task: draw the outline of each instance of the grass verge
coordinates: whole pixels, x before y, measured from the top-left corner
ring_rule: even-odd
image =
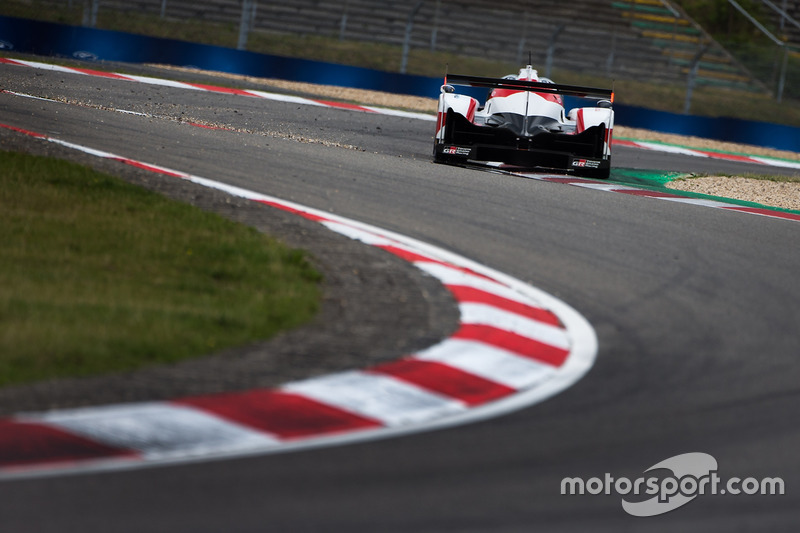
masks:
[[[303,252],[288,248],[253,229],[159,195],[82,166],[54,159],[0,151],[0,334],[0,386],[58,377],[95,375],[173,362],[265,338],[308,321],[318,309],[320,274],[313,269]]]

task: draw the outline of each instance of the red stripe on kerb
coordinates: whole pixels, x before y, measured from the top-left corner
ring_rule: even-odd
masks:
[[[18,466],[49,463],[63,463],[84,460],[118,457],[126,457],[135,458],[140,456],[133,451],[112,447],[74,435],[53,427],[32,423],[9,420],[0,420],[0,466]]]
[[[636,142],[632,141],[625,140],[619,139],[615,139],[612,141],[612,145],[621,146],[640,148],[641,148],[641,145]]]
[[[447,285],[447,287],[459,303],[477,303],[489,305],[507,311],[544,323],[554,326],[563,328],[563,325],[557,316],[549,310],[535,307],[471,287],[452,285]]]
[[[615,189],[614,192],[635,196],[655,198],[685,198],[679,195],[669,193],[645,190],[635,189]]]
[[[557,367],[561,366],[569,355],[569,351],[503,330],[489,326],[473,324],[468,324],[462,326],[451,338],[481,342],[511,352],[518,355]]]
[[[376,112],[372,110],[359,105],[340,102],[327,101],[323,100],[312,100],[315,102],[329,107],[333,107],[343,109],[353,110],[372,113]]]
[[[107,72],[83,68],[69,67],[71,70],[93,76],[103,77],[122,80],[131,81],[131,79],[123,75]]]
[[[390,245],[377,245],[377,247],[389,252],[409,262],[421,262],[419,261],[429,262],[446,265],[447,266],[452,266],[451,264],[431,258],[409,250]]]
[[[733,154],[722,153],[718,152],[708,151],[693,149],[698,153],[706,155],[713,158],[718,159],[730,160],[740,162],[754,163],[763,164],[762,162],[751,158],[751,157]]]
[[[448,397],[457,399],[471,406],[483,404],[516,393],[515,389],[506,386],[460,370],[441,363],[414,359],[405,359],[388,363],[370,369],[367,371],[388,375],[413,384]]]
[[[409,262],[415,263],[422,262],[432,263],[442,265],[452,269],[456,270],[497,283],[496,281],[491,278],[464,267],[460,267],[448,262],[434,259],[430,257],[402,248],[389,245],[376,245],[377,248],[383,249]]]
[[[790,213],[765,209],[733,206],[727,206],[722,209],[761,215],[765,216],[785,219],[789,220],[800,221],[800,214],[794,213]]]
[[[287,439],[382,427],[380,422],[321,403],[299,395],[280,391],[264,390],[256,390],[248,392],[224,394],[183,399],[173,402],[201,409],[219,416],[225,419]]]
[[[0,63],[10,64],[20,66],[26,66],[25,64],[17,61],[6,58],[0,57]]]
[[[575,184],[586,183],[587,179],[580,178],[564,177],[563,178],[559,177],[545,177],[541,179],[548,182],[566,184]]]
[[[46,139],[46,136],[38,133],[23,129],[4,124],[0,124],[0,127],[13,131],[37,138]]]
[[[287,206],[281,203],[267,200],[254,200],[260,203],[297,215],[312,221],[321,222],[325,222],[330,220],[330,219],[319,215],[315,215],[310,213]]]
[[[163,169],[137,161],[129,159],[117,157],[111,158],[111,159],[131,166],[152,172],[178,178],[185,179],[186,177],[185,175]]]
[[[193,83],[186,83],[186,85],[191,86],[208,91],[213,92],[231,94],[243,96],[248,96],[252,97],[254,95],[245,90],[208,85]]]

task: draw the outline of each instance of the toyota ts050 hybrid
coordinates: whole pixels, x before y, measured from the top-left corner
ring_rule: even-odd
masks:
[[[434,161],[441,163],[459,164],[481,162],[494,162],[517,167],[557,170],[591,178],[608,178],[610,170],[610,149],[614,118],[612,107],[613,92],[609,90],[556,84],[546,78],[539,78],[537,72],[529,65],[517,74],[499,79],[458,75],[446,75],[439,99],[437,127],[434,144]],[[455,93],[454,84],[490,89],[483,107],[475,98]],[[593,107],[579,107],[566,111],[564,104],[564,95],[597,100]]]

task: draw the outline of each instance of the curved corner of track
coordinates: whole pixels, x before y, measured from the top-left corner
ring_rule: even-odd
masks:
[[[290,212],[315,221],[329,229],[402,258],[441,282],[453,295],[461,314],[457,332],[432,347],[391,362],[365,369],[344,372],[288,383],[278,388],[177,399],[166,402],[133,403],[24,414],[0,420],[0,480],[60,474],[104,471],[283,452],[390,437],[474,422],[531,406],[567,389],[583,377],[593,365],[597,352],[597,336],[588,321],[569,305],[539,289],[474,261],[409,237],[300,205],[199,177],[66,142],[39,134],[14,128],[18,132],[97,156],[159,173],[167,179],[183,179]]]

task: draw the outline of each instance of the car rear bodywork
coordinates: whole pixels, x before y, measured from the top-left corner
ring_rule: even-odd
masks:
[[[517,75],[498,79],[456,75],[447,76],[440,93],[436,134],[434,144],[434,161],[442,163],[496,163],[533,169],[553,169],[588,177],[607,178],[609,174],[614,115],[612,107],[613,92],[608,90],[556,84],[544,78],[539,79],[535,70],[528,66]],[[476,98],[456,93],[454,85],[463,85],[487,88],[490,92],[483,107]],[[562,99],[565,95],[597,100],[596,106],[574,108],[567,112]]]

